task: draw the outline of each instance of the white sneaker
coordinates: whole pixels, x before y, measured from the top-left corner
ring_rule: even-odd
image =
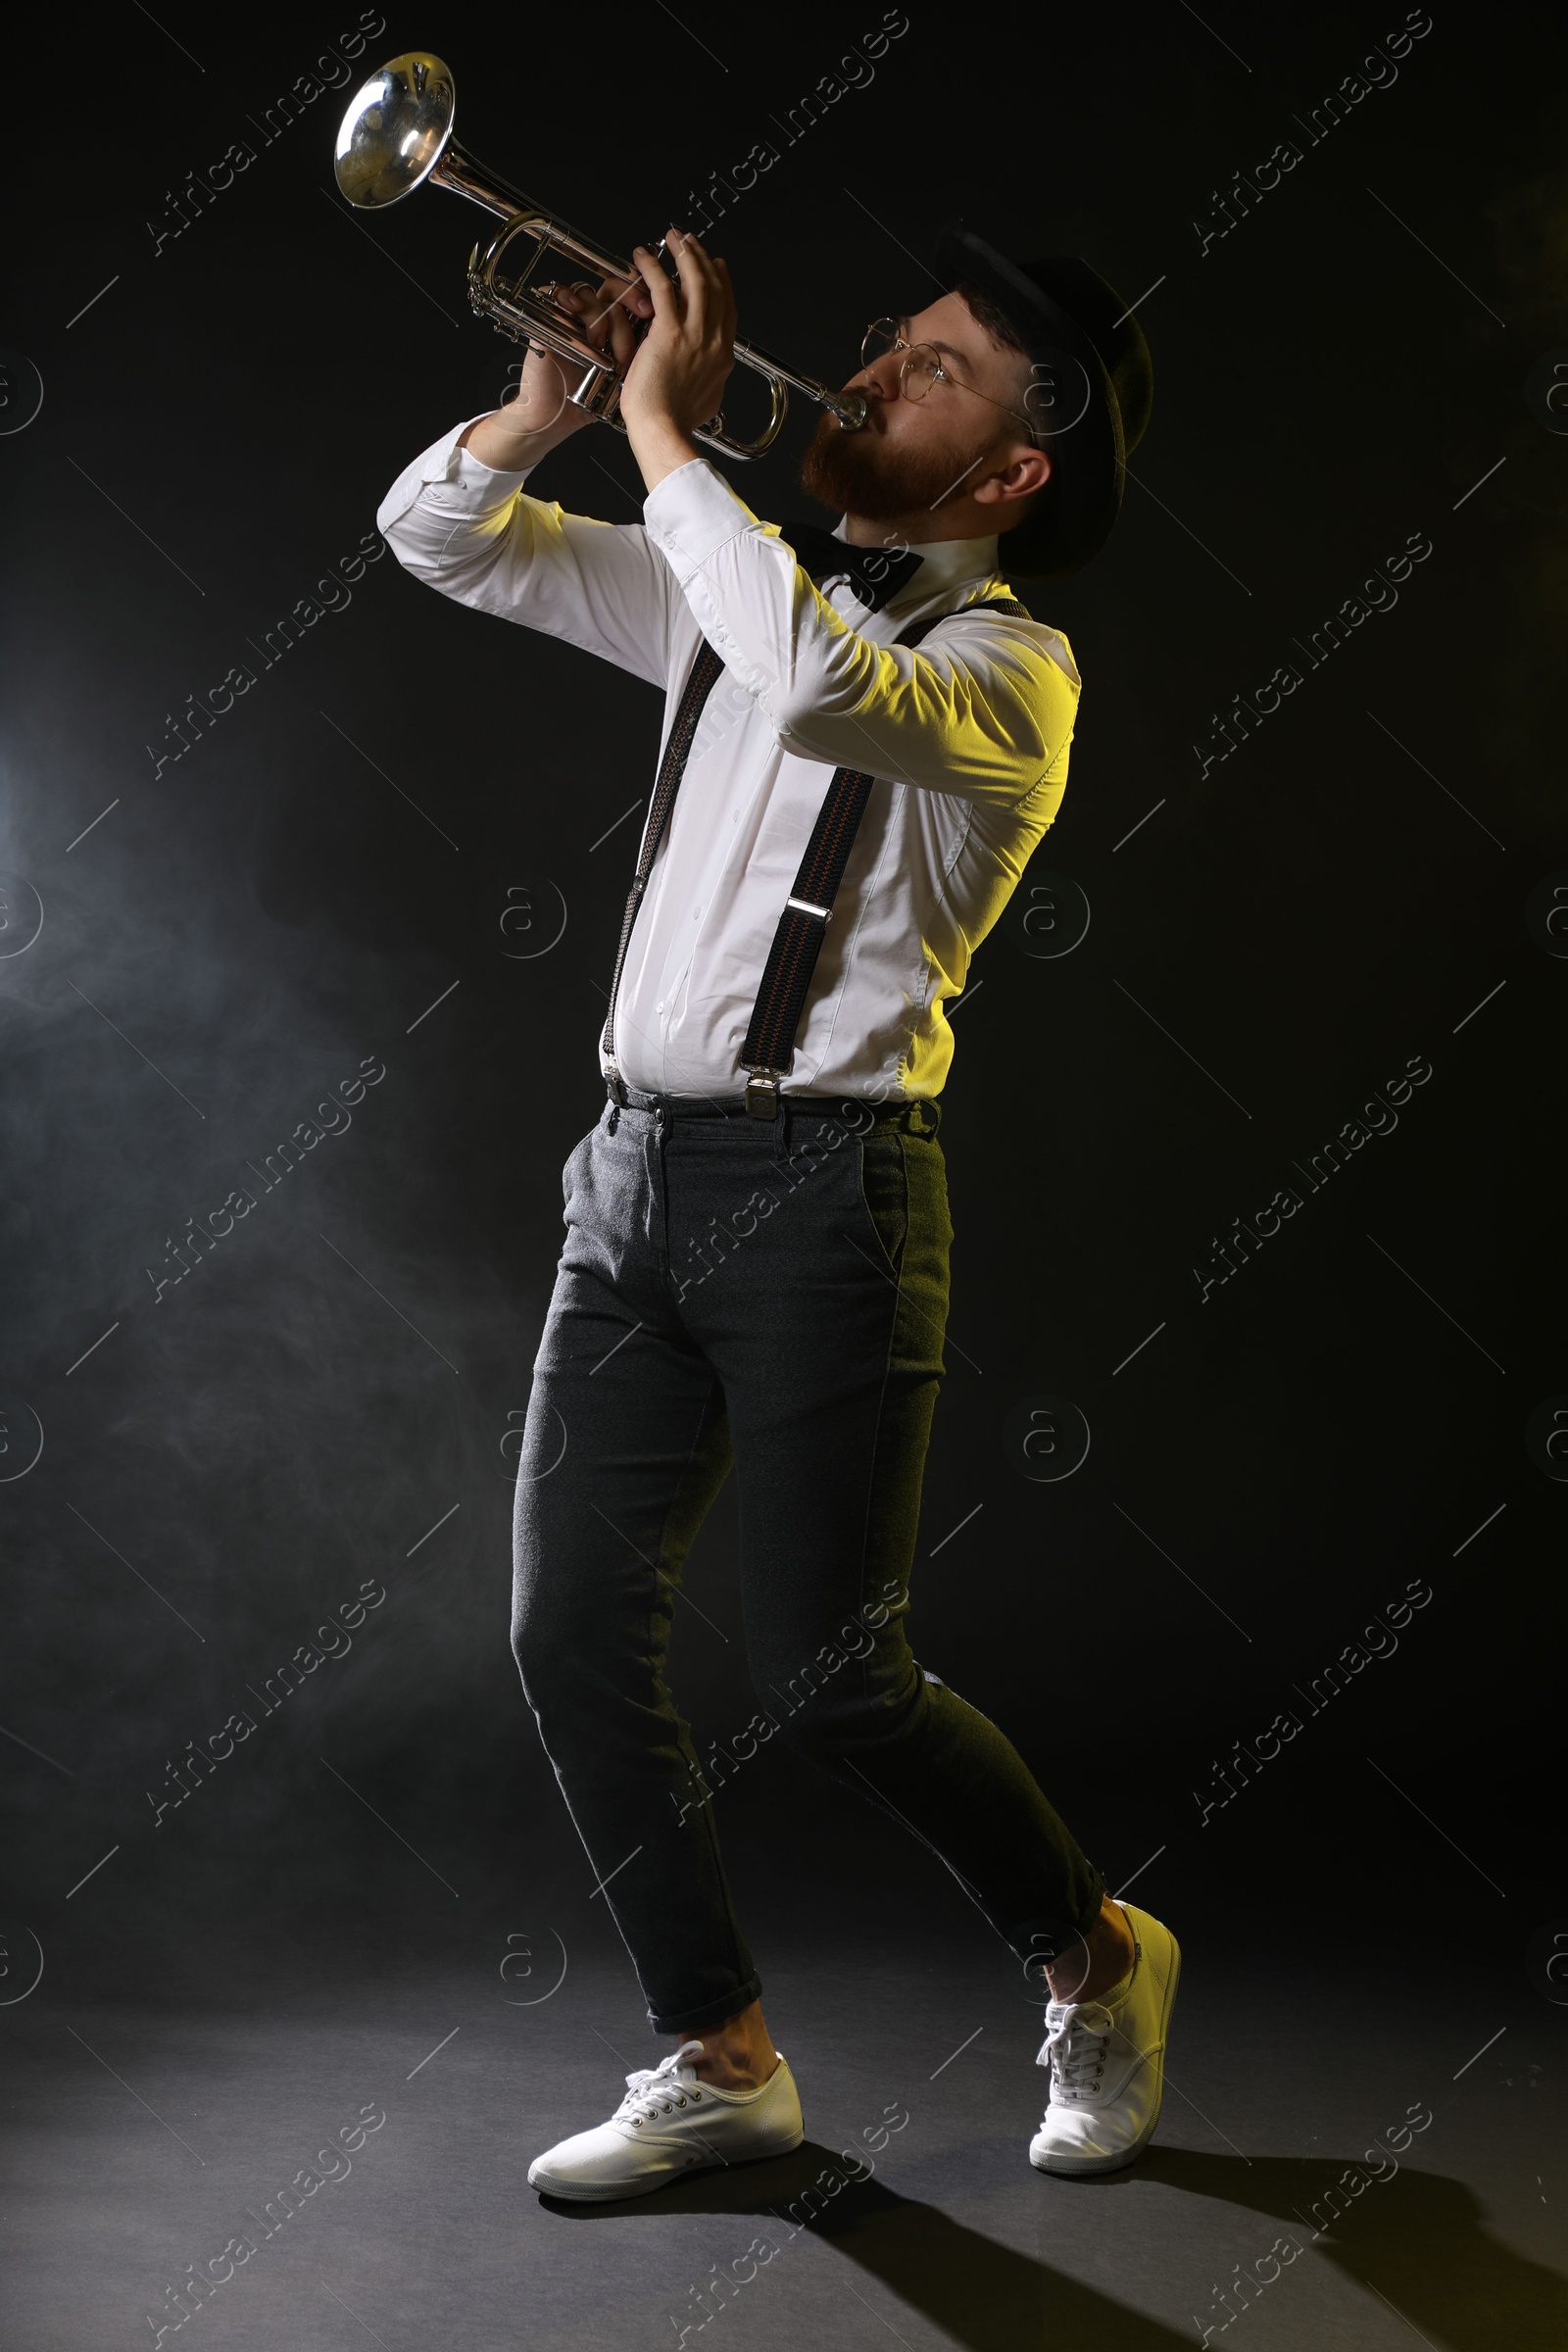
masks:
[[[1180,1949],[1168,1930],[1152,1916],[1121,1904],[1136,1939],[1132,1975],[1108,2001],[1050,2002],[1046,2013],[1047,2034],[1036,2062],[1051,2069],[1051,2084],[1046,2115],[1030,2145],[1030,2161],[1044,2172],[1079,2176],[1111,2172],[1131,2163],[1152,2135],[1161,2106],[1165,2041],[1180,1972]]]
[[[757,2090],[736,2092],[698,2080],[691,2061],[704,2052],[701,2040],[688,2040],[657,2066],[627,2075],[627,2094],[608,2123],[564,2139],[534,2160],[527,2177],[529,2184],[544,2193],[573,2200],[612,2200],[649,2192],[693,2170],[767,2158],[799,2147],[806,2136],[796,2082],[782,2055],[772,2077]]]

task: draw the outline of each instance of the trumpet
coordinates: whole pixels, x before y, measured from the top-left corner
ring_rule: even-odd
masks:
[[[334,149],[338,190],[356,210],[381,211],[426,183],[447,188],[501,219],[501,229],[469,256],[466,284],[472,310],[513,340],[540,344],[567,366],[569,401],[587,416],[626,430],[619,416],[620,378],[574,315],[558,298],[561,267],[589,270],[597,279],[630,280],[637,274],[626,261],[605,253],[465,152],[452,136],[456,91],[450,69],[433,54],[412,52],[389,61],[359,89],[342,119]],[[734,360],[763,378],[770,390],[771,411],[761,432],[749,443],[726,433],[722,412],[697,429],[696,437],[735,458],[758,458],[772,446],[784,422],[791,389],[831,412],[846,430],[860,429],[867,414],[864,396],[835,391],[749,345],[735,342]]]

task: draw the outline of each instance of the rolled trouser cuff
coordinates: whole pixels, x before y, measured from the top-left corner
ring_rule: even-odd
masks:
[[[650,2007],[648,2014],[653,2031],[662,2034],[682,2034],[701,2032],[723,2023],[752,2005],[760,1996],[760,1978],[755,1973],[731,1993],[717,1996],[693,2009],[660,2015]]]

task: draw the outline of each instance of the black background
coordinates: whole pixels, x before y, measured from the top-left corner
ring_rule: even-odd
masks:
[[[1160,1886],[1284,1920],[1302,1942],[1422,1919],[1509,1953],[1568,1899],[1535,1793],[1551,1767],[1564,1502],[1525,1450],[1529,1414],[1564,1389],[1557,1112],[1566,964],[1529,937],[1527,896],[1568,860],[1562,798],[1562,536],[1568,446],[1526,404],[1529,369],[1567,339],[1560,39],[1542,13],[1449,14],[1316,146],[1295,124],[1404,18],[1354,10],[911,13],[907,31],[716,227],[751,335],[819,374],[847,373],[865,318],[927,298],[922,257],[955,212],[1018,254],[1083,251],[1142,311],[1157,394],[1113,542],[1085,576],[1026,591],[1070,640],[1086,681],[1066,803],[1036,862],[1086,892],[1094,919],[1069,957],[1032,958],[999,928],[959,1007],[944,1135],[957,1234],[948,1380],[928,1467],[912,1627],[921,1656],[1009,1730],[1114,1884],[1161,1847]],[[507,1653],[509,1475],[560,1240],[560,1166],[600,1106],[596,1042],[637,826],[599,838],[649,787],[659,697],[587,657],[443,603],[383,558],[176,763],[166,725],[362,542],[389,482],[442,429],[494,404],[511,349],[466,314],[461,266],[483,217],[435,192],[367,225],[334,196],[335,89],[265,147],[248,125],[353,24],[340,14],[123,15],[108,43],[68,18],[33,27],[41,64],[10,139],[27,203],[7,340],[42,372],[42,412],[0,445],[9,519],[3,835],[14,955],[0,962],[8,1460],[37,1464],[0,1487],[8,1902],[54,1949],[132,1934],[148,1970],[195,1920],[431,1891],[368,1808],[463,1889],[586,1891],[588,1880]],[[417,42],[453,64],[463,143],[617,251],[656,232],[879,21],[874,8],[763,21],[437,9],[373,33],[350,76]],[[728,1496],[694,1553],[672,1675],[704,1741],[748,1720]],[[1399,1642],[1206,1828],[1193,1795],[1414,1578],[1434,1594]],[[388,1595],[354,1640],[159,1828],[147,1793],[368,1578]],[[1433,554],[1236,755],[1200,778],[1194,744],[1415,532]],[[1415,1055],[1433,1076],[1236,1279],[1202,1298],[1193,1270]],[[161,1299],[167,1251],[368,1056],[386,1067],[352,1118]],[[640,504],[625,443],[601,429],[551,459],[531,487],[615,520]],[[1048,1393],[1079,1405],[1093,1444],[1069,1481],[1027,1482],[1004,1442],[1015,1406]],[[830,1863],[836,1831],[804,1768],[764,1753],[754,1795]],[[1216,189],[1293,137],[1304,160],[1231,234],[1199,251]],[[807,417],[734,481],[764,516],[791,507]],[[172,194],[239,138],[257,161],[159,248]]]

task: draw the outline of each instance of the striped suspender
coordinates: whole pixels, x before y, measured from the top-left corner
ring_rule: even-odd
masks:
[[[749,1076],[745,1092],[746,1109],[768,1120],[777,1115],[780,1080],[792,1066],[796,1037],[825,930],[875,778],[871,772],[841,767],[834,772],[770,947],[740,1059]],[[603,1037],[604,1051],[612,1057],[615,997],[636,913],[680,783],[703,707],[723,665],[705,639],[694,662],[664,754],[624,919]],[[895,642],[913,647],[952,613],[941,613],[910,624]],[[1027,619],[1027,608],[1012,599],[995,599],[960,611],[996,610]]]

